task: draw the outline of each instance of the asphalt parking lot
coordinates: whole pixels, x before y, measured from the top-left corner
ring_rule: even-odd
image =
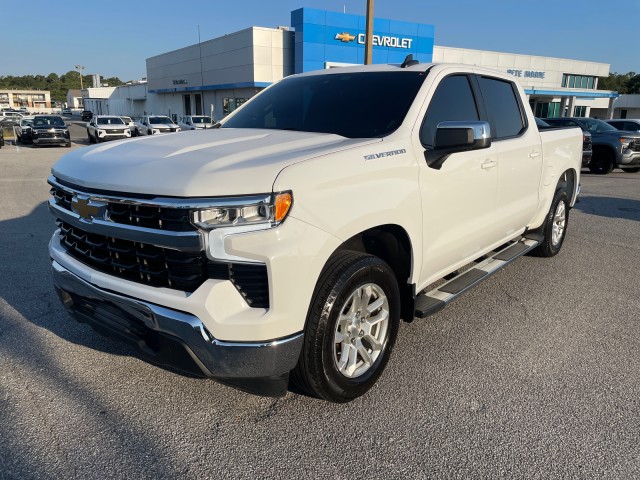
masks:
[[[70,149],[54,147],[36,149],[8,144],[0,150],[0,265],[0,479],[208,478],[549,478],[640,479],[640,175],[617,171],[605,176],[583,175],[581,202],[571,211],[568,235],[561,254],[551,259],[522,258],[434,316],[401,326],[396,348],[383,377],[368,394],[347,405],[336,405],[292,393],[281,399],[255,397],[207,380],[186,377],[139,360],[127,349],[104,339],[86,326],[75,323],[64,313],[50,283],[47,244],[55,225],[44,204],[48,197],[46,178],[54,161]],[[79,124],[72,126],[73,149],[87,145],[86,134]]]

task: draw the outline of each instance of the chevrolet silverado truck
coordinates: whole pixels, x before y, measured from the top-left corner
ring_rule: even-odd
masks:
[[[523,90],[509,75],[470,66],[405,62],[401,65],[354,66],[292,75],[262,91],[212,129],[178,135],[160,135],[78,149],[62,157],[52,168],[50,209],[58,223],[49,245],[54,285],[63,304],[74,318],[135,347],[141,356],[154,362],[201,375],[252,393],[280,397],[290,388],[334,402],[347,402],[367,392],[382,373],[392,353],[400,322],[431,316],[472,287],[527,252],[543,257],[554,257],[562,247],[579,185],[583,135],[578,128],[538,131]]]

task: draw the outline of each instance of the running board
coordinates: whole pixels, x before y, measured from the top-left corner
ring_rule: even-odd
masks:
[[[415,302],[415,318],[424,318],[437,312],[467,291],[476,285],[518,258],[538,246],[543,239],[541,235],[531,233],[526,235],[518,241],[512,242],[505,247],[461,274],[457,275],[438,287],[428,292],[423,293],[417,296]]]

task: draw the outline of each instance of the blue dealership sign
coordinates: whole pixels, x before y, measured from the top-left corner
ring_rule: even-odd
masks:
[[[363,64],[366,27],[366,18],[362,16],[306,8],[302,8],[291,12],[291,25],[295,30],[295,73],[299,73],[326,68],[328,64]],[[374,19],[373,38],[373,63],[402,63],[408,54],[413,54],[414,58],[422,62],[432,62],[434,39],[434,25],[405,22],[386,19]]]

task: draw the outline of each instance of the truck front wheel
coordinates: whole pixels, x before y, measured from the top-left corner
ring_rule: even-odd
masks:
[[[610,173],[613,169],[615,165],[615,158],[613,152],[607,149],[599,148],[598,150],[594,149],[592,159],[589,165],[589,169],[591,173],[598,174],[606,174]]]
[[[400,317],[400,297],[396,278],[390,267],[378,257],[351,251],[342,251],[333,255],[320,276],[307,318],[304,345],[297,365],[291,376],[293,383],[309,394],[334,402],[348,402],[366,393],[381,375],[387,363],[397,336]]]
[[[544,237],[542,242],[532,252],[533,255],[544,257],[551,257],[559,253],[565,238],[568,225],[569,215],[569,201],[566,192],[561,189],[556,192],[541,232]]]

